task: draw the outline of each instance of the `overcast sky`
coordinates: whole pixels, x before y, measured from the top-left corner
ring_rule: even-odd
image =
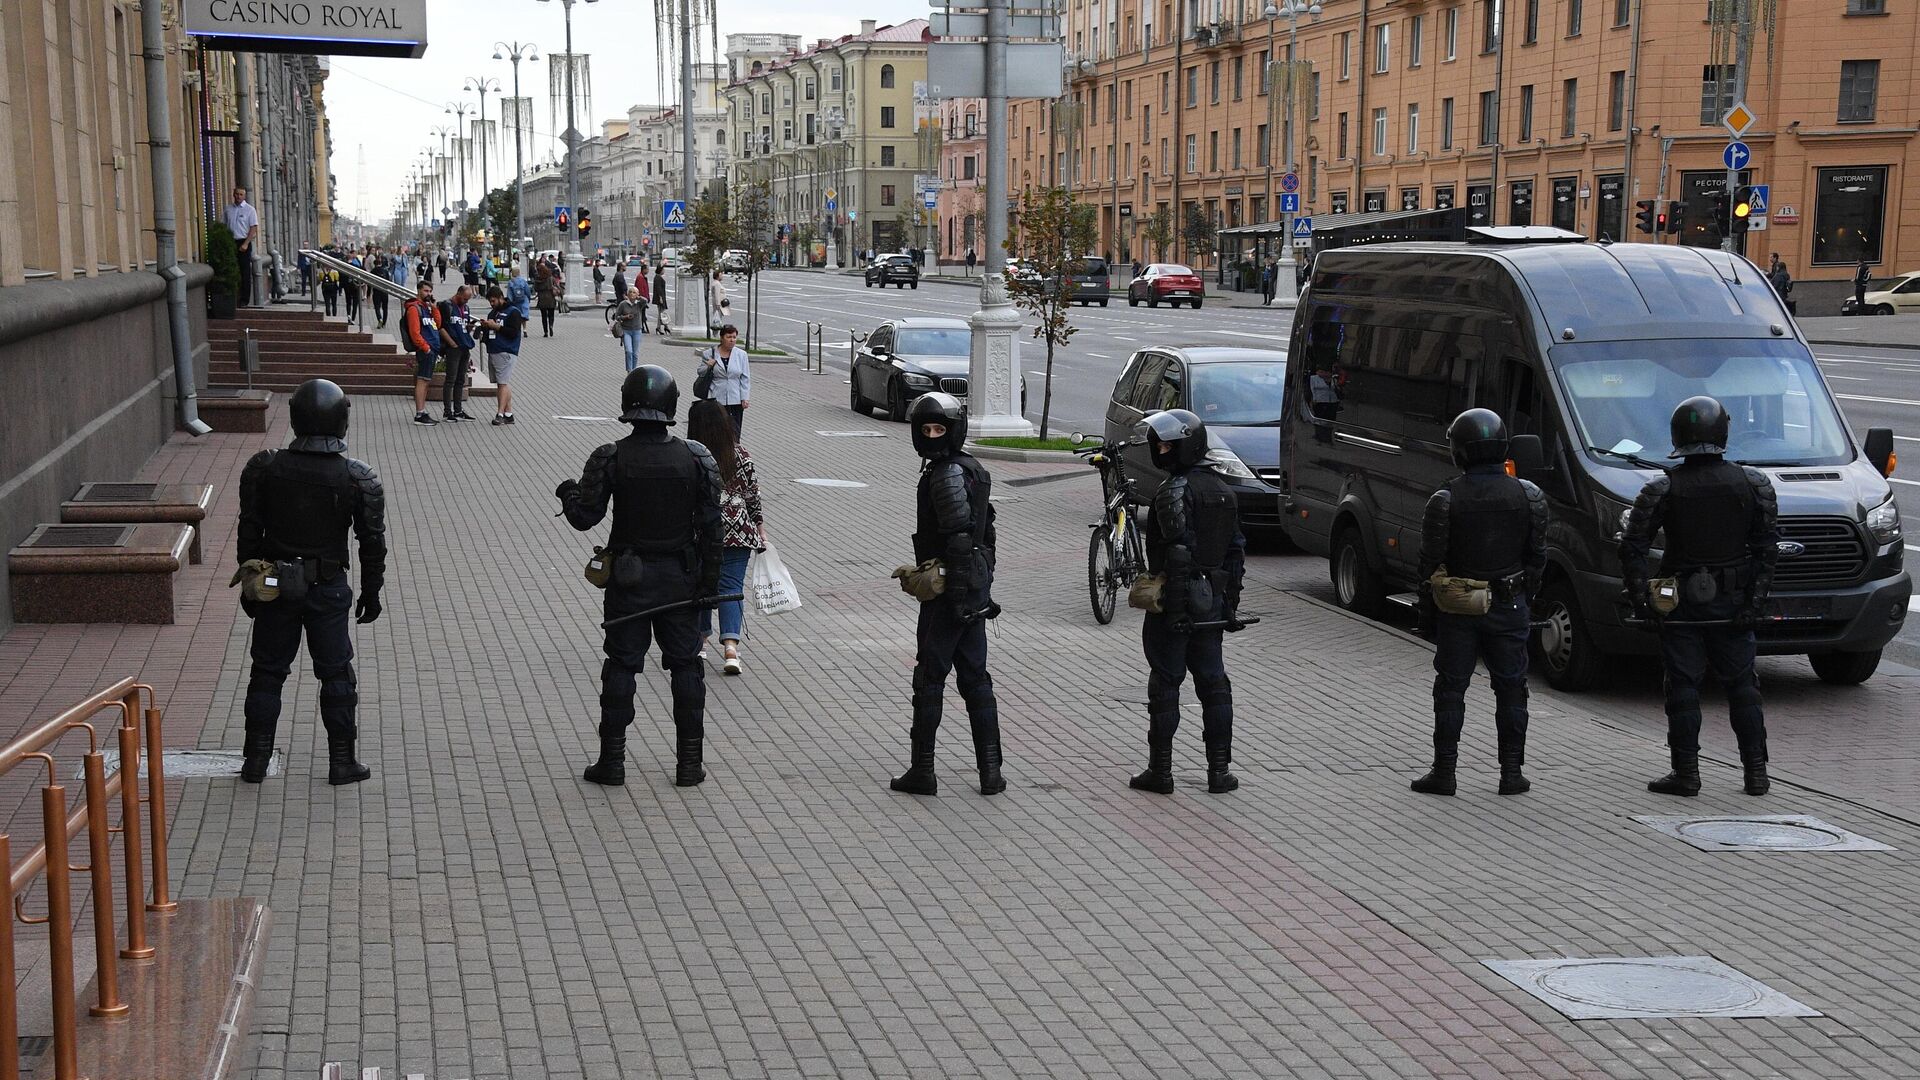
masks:
[[[511,95],[513,65],[492,59],[495,41],[532,42],[543,62],[520,64],[522,95],[532,98],[537,136],[526,155],[528,167],[557,155],[563,123],[549,127],[546,54],[564,51],[563,5],[556,0],[428,0],[428,49],[416,60],[333,57],[325,94],[333,141],[332,173],[337,179],[336,209],[351,216],[361,211],[363,155],[365,213],[374,222],[388,218],[423,148],[441,146],[433,129],[457,123],[444,107],[457,99],[478,108],[478,95],[462,89],[468,79],[497,78],[505,94]],[[593,115],[578,117],[581,132],[596,133],[602,120],[624,117],[630,104],[661,104],[654,0],[582,0],[573,6],[574,51],[591,56]],[[858,32],[860,18],[875,18],[882,26],[927,15],[926,0],[867,0],[839,15],[776,0],[716,0],[721,44],[728,33],[769,32],[799,34],[804,42]],[[495,188],[512,170],[511,134],[502,128],[501,153],[490,170]],[[487,118],[499,121],[501,94],[486,95]],[[478,172],[469,181],[468,200],[479,202]],[[678,76],[670,76],[666,102],[673,99]],[[456,179],[450,198],[460,198]]]

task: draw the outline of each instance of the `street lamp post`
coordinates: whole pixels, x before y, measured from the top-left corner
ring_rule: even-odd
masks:
[[[839,267],[838,235],[839,197],[840,175],[845,147],[842,141],[845,119],[843,110],[837,105],[831,108],[826,115],[825,125],[833,151],[828,169],[828,188],[833,194],[833,206],[827,209],[827,262],[829,270]]]
[[[441,125],[431,129],[432,133],[439,136],[441,140],[441,153],[437,163],[439,167],[439,201],[443,209],[450,196],[447,174],[450,159],[447,154],[447,141],[449,135],[458,135],[458,125],[451,127]],[[449,225],[448,220],[442,217],[443,228]]]
[[[1300,16],[1318,17],[1324,11],[1320,3],[1302,0],[1269,0],[1262,14],[1269,23],[1268,77],[1269,113],[1273,100],[1273,77],[1284,69],[1286,75],[1283,151],[1288,174],[1297,174],[1294,164],[1294,58],[1297,53],[1297,24]],[[1275,270],[1275,305],[1289,309],[1297,306],[1297,275],[1292,243],[1292,213],[1280,216],[1283,226],[1280,238],[1281,254]],[[1289,23],[1290,32],[1287,63],[1283,69],[1274,57],[1273,44],[1276,19],[1284,15]],[[1272,127],[1270,123],[1268,136],[1266,182],[1269,221],[1278,204],[1273,178]]]
[[[509,243],[509,257],[526,232],[525,217],[523,152],[521,131],[524,126],[520,112],[525,106],[520,93],[519,66],[523,58],[530,62],[538,62],[540,58],[533,43],[512,43],[496,42],[493,59],[498,60],[510,57],[513,68],[513,90],[516,112],[514,137],[515,151],[515,173],[516,231]],[[484,107],[484,89],[481,102]]]
[[[571,10],[577,0],[560,0],[563,10],[566,61],[565,88],[567,128],[564,134],[567,148],[567,176],[569,213],[572,217],[566,240],[566,261],[567,299],[570,304],[586,305],[589,297],[584,289],[585,275],[577,225],[580,215],[577,165],[579,134],[576,127],[575,56],[572,49],[571,26]],[[590,4],[598,0],[582,0]]]
[[[469,108],[465,102],[448,102],[444,107],[445,112],[456,116],[456,133],[454,144],[457,151],[461,149],[463,139],[470,148],[471,142],[465,120],[465,116]],[[468,207],[466,153],[462,150],[460,166],[460,208],[464,214]]]

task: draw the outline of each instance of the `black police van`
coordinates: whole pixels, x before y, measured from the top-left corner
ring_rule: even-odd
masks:
[[[1675,404],[1699,393],[1717,397],[1734,417],[1728,457],[1765,470],[1779,494],[1780,555],[1767,622],[1758,630],[1761,653],[1809,655],[1820,678],[1851,684],[1868,679],[1905,618],[1913,581],[1903,568],[1901,525],[1888,481],[1893,433],[1875,428],[1856,444],[1801,334],[1761,272],[1745,259],[1715,250],[1647,244],[1588,244],[1577,234],[1543,228],[1482,228],[1463,243],[1399,243],[1328,250],[1319,255],[1293,326],[1282,427],[1282,514],[1290,538],[1311,553],[1327,555],[1338,603],[1360,614],[1377,615],[1389,601],[1410,602],[1427,496],[1454,474],[1443,429],[1458,412],[1477,405],[1498,411],[1514,436],[1512,469],[1541,486],[1551,501],[1550,564],[1535,616],[1534,658],[1557,689],[1585,689],[1605,674],[1609,654],[1649,654],[1658,648],[1654,634],[1628,624],[1616,548],[1625,510],[1670,452],[1668,420]]]

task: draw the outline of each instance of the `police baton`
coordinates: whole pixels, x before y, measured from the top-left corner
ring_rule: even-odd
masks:
[[[1623,624],[1629,627],[1639,629],[1658,629],[1664,627],[1703,628],[1748,625],[1754,626],[1783,623],[1788,620],[1783,616],[1760,616],[1750,620],[1722,619],[1694,620],[1650,619],[1636,617],[1630,617],[1623,620]]]
[[[1248,616],[1232,620],[1221,620],[1192,623],[1192,631],[1209,631],[1217,629],[1224,630],[1235,627],[1244,627],[1260,623],[1262,619],[1258,616]]]
[[[692,599],[661,605],[611,619],[602,623],[602,629],[608,629],[638,619],[671,611],[695,607],[711,607],[723,602],[744,600],[744,594],[737,592]]]

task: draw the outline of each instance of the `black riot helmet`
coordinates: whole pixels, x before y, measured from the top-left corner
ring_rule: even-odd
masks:
[[[1141,422],[1154,466],[1166,471],[1189,468],[1201,462],[1208,452],[1208,437],[1204,422],[1192,412],[1183,408],[1150,413]],[[1160,446],[1163,442],[1167,448],[1163,454]]]
[[[673,376],[665,369],[657,365],[642,365],[627,374],[622,384],[620,420],[627,423],[652,422],[674,425],[679,392]]]
[[[1447,435],[1452,458],[1455,464],[1462,469],[1478,464],[1505,463],[1509,452],[1509,437],[1503,420],[1494,411],[1483,408],[1474,408],[1461,412],[1448,426]]]
[[[291,445],[293,449],[326,452],[339,452],[345,449],[344,436],[348,430],[350,401],[340,386],[327,379],[312,379],[301,384],[293,393],[289,402],[289,418],[296,438]]]
[[[1668,457],[1677,458],[1699,455],[1724,455],[1729,437],[1730,417],[1723,405],[1714,397],[1701,395],[1684,400],[1675,410],[1669,423],[1674,450]]]
[[[953,395],[942,392],[931,392],[915,399],[908,410],[908,420],[914,449],[924,458],[933,459],[962,451],[967,436],[967,414],[965,408]],[[946,426],[945,436],[930,439],[922,428],[929,423],[938,423]]]

